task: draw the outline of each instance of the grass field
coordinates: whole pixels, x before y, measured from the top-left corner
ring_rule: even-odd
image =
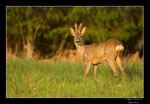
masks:
[[[92,66],[86,80],[83,80],[84,70],[85,72],[85,67],[86,67],[84,63],[77,63],[61,62],[57,62],[42,63],[35,61],[29,60],[24,58],[24,59],[13,60],[11,59],[7,60],[7,65],[6,70],[7,74],[6,81],[6,97],[60,97],[84,97],[82,98],[89,97],[98,97],[102,98],[109,97],[143,97],[144,88],[143,87],[143,80],[144,82],[143,75],[143,63],[139,62],[131,62],[127,64],[124,62],[123,64],[125,68],[126,75],[126,79],[124,83],[122,80],[121,73],[117,65],[117,68],[119,72],[120,72],[118,77],[116,78],[113,77],[113,73],[108,64],[104,63],[98,66],[97,74],[97,78],[95,79],[94,80],[93,73],[93,68]]]

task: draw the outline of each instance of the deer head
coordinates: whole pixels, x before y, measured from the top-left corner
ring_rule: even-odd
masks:
[[[74,24],[75,26],[75,32],[73,28],[70,28],[70,31],[74,38],[74,42],[77,44],[79,44],[83,42],[83,34],[85,33],[86,29],[86,27],[84,27],[81,31],[82,25],[82,24],[81,22],[78,29],[78,27],[76,23]]]

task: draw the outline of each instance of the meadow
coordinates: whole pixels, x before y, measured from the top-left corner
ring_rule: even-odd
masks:
[[[26,98],[35,97],[42,98],[40,97],[53,98],[75,98],[73,97],[82,98],[111,98],[134,97],[139,98],[143,97],[144,89],[144,83],[143,85],[144,80],[143,76],[144,76],[143,62],[123,62],[124,68],[125,66],[126,77],[125,81],[122,81],[121,71],[120,70],[118,66],[117,67],[117,68],[119,72],[119,76],[116,78],[114,78],[113,73],[111,69],[107,63],[100,64],[98,67],[97,72],[97,77],[98,78],[94,79],[93,74],[93,67],[91,67],[90,71],[86,79],[84,81],[83,79],[85,68],[86,67],[84,63],[70,62],[54,62],[42,63],[24,58],[23,59],[19,59],[15,60],[12,59],[8,59],[6,63],[7,64],[6,69],[6,97],[11,98]]]

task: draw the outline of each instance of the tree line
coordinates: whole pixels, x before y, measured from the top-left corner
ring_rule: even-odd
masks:
[[[110,38],[115,38],[121,40],[125,46],[125,50],[124,55],[137,51],[137,50],[142,52],[143,46],[143,23],[144,25],[143,17],[144,19],[143,11],[143,7],[7,7],[7,47],[9,47],[14,51],[12,51],[15,55],[20,56],[26,55],[28,58],[32,58],[36,52],[40,52],[40,56],[46,56],[51,57],[66,49],[76,49],[73,42],[73,38],[69,30],[70,27],[74,27],[74,23],[81,23],[88,28],[84,36],[84,40],[85,44],[96,43],[104,41]]]

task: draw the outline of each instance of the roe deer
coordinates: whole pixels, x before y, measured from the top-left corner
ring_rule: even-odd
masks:
[[[89,71],[91,64],[93,64],[94,70],[94,78],[96,78],[97,65],[105,61],[107,61],[111,68],[112,68],[115,78],[118,74],[118,70],[117,70],[114,62],[116,61],[121,70],[123,79],[125,76],[124,68],[121,61],[120,56],[120,51],[121,53],[124,49],[124,47],[123,45],[119,40],[115,39],[108,39],[107,41],[103,42],[97,44],[95,43],[88,45],[84,45],[83,42],[83,34],[85,33],[86,29],[86,27],[83,28],[81,32],[82,23],[81,22],[78,29],[76,22],[75,25],[75,32],[73,28],[70,28],[70,31],[74,38],[74,43],[77,49],[77,50],[83,58],[85,63],[86,63],[86,68],[84,76],[84,80],[85,79]]]

